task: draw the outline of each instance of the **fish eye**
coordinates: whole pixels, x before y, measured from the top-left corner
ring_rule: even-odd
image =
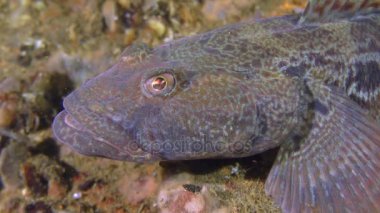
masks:
[[[165,73],[155,76],[152,77],[147,80],[144,85],[145,88],[150,94],[155,95],[162,95],[167,94],[174,89],[175,81],[174,77],[172,74],[168,73]]]

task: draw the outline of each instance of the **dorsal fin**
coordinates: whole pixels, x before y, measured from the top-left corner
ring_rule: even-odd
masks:
[[[324,22],[328,22],[334,20],[345,18],[349,18],[358,15],[363,15],[375,12],[380,10],[380,0],[309,0],[308,4],[299,21],[300,24],[309,23]]]

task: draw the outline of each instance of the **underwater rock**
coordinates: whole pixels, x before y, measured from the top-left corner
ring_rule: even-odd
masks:
[[[36,171],[36,169],[33,165],[29,164],[24,164],[23,167],[23,173],[25,180],[25,184],[28,190],[27,193],[29,193],[33,196],[35,197],[39,197],[47,195],[48,187],[48,180]]]
[[[19,52],[17,59],[19,65],[26,67],[30,66],[34,58],[35,59],[42,59],[50,55],[50,52],[48,43],[45,39],[37,38],[28,38],[20,45]]]
[[[37,201],[37,202],[26,205],[24,211],[25,209],[25,213],[53,213],[51,207],[42,201]]]
[[[21,89],[21,85],[20,81],[13,77],[6,77],[5,79],[0,82],[0,128],[6,128],[10,127],[13,123],[15,121],[18,110],[20,99],[18,94]]]
[[[11,126],[14,122],[16,118],[17,108],[18,102],[18,98],[15,97],[15,98],[5,100],[4,102],[1,102],[1,97],[0,100],[0,128],[7,128]]]
[[[59,180],[53,179],[48,182],[48,189],[47,193],[48,197],[52,198],[53,199],[62,199],[66,196],[68,189],[67,185],[63,184]]]
[[[15,142],[11,142],[7,147],[3,148],[0,157],[0,172],[5,189],[10,190],[14,190],[20,188],[24,186],[20,165],[30,156],[27,147],[25,143]]]
[[[128,203],[132,205],[136,205],[147,199],[154,198],[152,197],[156,194],[158,187],[158,182],[157,178],[152,175],[140,175],[133,173],[135,174],[127,174],[123,177],[122,177],[118,183],[119,187],[118,186],[119,191],[124,198],[126,203]]]
[[[31,147],[29,152],[32,156],[25,160],[21,165],[22,172],[21,173],[23,182],[22,186],[25,187],[22,193],[25,199],[47,196],[52,199],[61,199],[65,197],[71,187],[72,178],[77,174],[71,167],[64,163],[51,158],[43,154],[36,154],[36,148]]]
[[[181,176],[177,176],[173,178],[164,182],[159,191],[157,198],[157,205],[161,212],[165,213],[188,212],[194,213],[213,212],[228,212],[226,207],[223,206],[216,196],[211,193],[207,185],[191,184],[187,182],[191,180],[186,181],[186,177]]]

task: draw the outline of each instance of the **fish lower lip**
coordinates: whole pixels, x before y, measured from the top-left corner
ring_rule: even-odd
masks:
[[[61,112],[55,117],[53,124],[53,130],[54,134],[58,140],[62,142],[62,143],[69,144],[71,143],[74,135],[77,135],[86,136],[89,140],[93,138],[91,134],[84,125],[77,121],[70,113],[65,110]]]

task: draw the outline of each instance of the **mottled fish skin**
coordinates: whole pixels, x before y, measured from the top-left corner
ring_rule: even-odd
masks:
[[[180,160],[250,156],[281,145],[279,155],[266,183],[266,191],[285,212],[380,212],[380,17],[378,1],[364,0],[327,0],[323,1],[311,1],[302,16],[294,15],[240,23],[226,26],[209,32],[176,40],[151,49],[144,45],[128,47],[117,63],[106,72],[90,80],[64,99],[64,110],[55,119],[53,128],[56,138],[81,153],[115,159],[142,162],[162,160]],[[153,92],[147,88],[151,79],[164,78],[166,83],[162,92]]]

